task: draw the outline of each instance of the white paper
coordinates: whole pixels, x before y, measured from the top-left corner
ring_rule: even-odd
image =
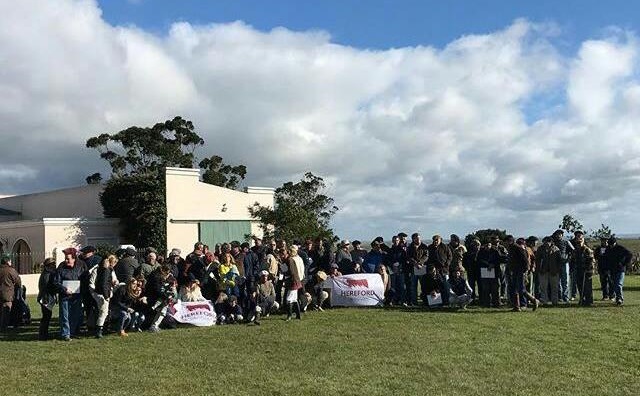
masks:
[[[428,294],[427,297],[428,304],[429,306],[442,305],[442,297],[440,293],[436,293],[435,296]]]
[[[485,267],[481,268],[481,278],[495,278],[495,269],[483,268]]]
[[[419,268],[416,266],[414,266],[414,275],[419,276],[426,275],[427,267],[428,266],[424,265],[420,268]]]
[[[80,281],[78,280],[64,280],[62,283],[63,287],[64,287],[69,290],[73,294],[81,293],[80,292]]]

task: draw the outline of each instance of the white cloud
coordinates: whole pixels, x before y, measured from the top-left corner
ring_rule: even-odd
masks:
[[[464,36],[441,49],[423,46],[374,51],[334,44],[326,31],[295,32],[282,28],[263,33],[241,22],[201,26],[176,22],[163,37],[133,27],[109,26],[94,1],[25,1],[0,3],[0,133],[6,143],[1,146],[0,194],[10,194],[83,183],[85,176],[103,168],[95,153],[83,148],[86,138],[132,125],[148,125],[180,114],[192,120],[208,144],[202,155],[218,153],[230,162],[247,164],[251,184],[278,185],[309,170],[326,178],[340,210],[334,225],[339,234],[355,237],[387,236],[400,230],[462,234],[480,227],[502,227],[521,234],[539,233],[555,228],[563,213],[570,212],[595,226],[605,217],[621,232],[633,232],[638,219],[633,198],[639,194],[640,118],[640,83],[636,75],[638,42],[632,33],[612,29],[604,39],[584,41],[576,55],[560,53],[553,39],[562,32],[557,26],[520,20],[492,34]],[[527,108],[549,100],[551,108],[532,120]]]

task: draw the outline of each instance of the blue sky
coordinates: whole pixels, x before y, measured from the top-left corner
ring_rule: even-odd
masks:
[[[267,31],[280,26],[297,31],[321,29],[330,33],[334,42],[361,48],[385,49],[392,47],[427,45],[441,47],[463,35],[489,33],[503,28],[518,18],[525,18],[535,22],[552,22],[558,24],[563,32],[560,48],[571,52],[584,39],[598,37],[610,26],[637,31],[640,2],[613,0],[525,1],[500,0],[484,1],[370,0],[338,0],[316,1],[290,0],[274,1],[218,0],[101,0],[99,3],[106,21],[118,25],[133,24],[152,32],[163,33],[175,21],[187,21],[193,24],[221,23],[241,20],[259,30]]]

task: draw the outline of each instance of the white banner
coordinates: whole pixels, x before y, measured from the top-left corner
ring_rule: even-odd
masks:
[[[331,288],[331,306],[371,306],[382,305],[384,301],[384,286],[380,274],[353,274],[326,279],[330,282]]]
[[[210,301],[196,302],[184,302],[178,301],[173,306],[169,311],[169,312],[178,322],[190,324],[197,326],[211,326],[215,324],[216,320],[216,315],[213,307]]]

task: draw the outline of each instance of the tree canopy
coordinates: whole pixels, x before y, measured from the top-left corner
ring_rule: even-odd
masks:
[[[288,182],[275,190],[275,207],[273,208],[256,205],[249,208],[251,216],[260,222],[260,226],[266,237],[288,240],[307,238],[321,238],[334,239],[333,230],[329,227],[330,219],[339,209],[334,204],[334,200],[324,193],[326,186],[323,179],[308,172],[298,183]]]
[[[111,174],[100,197],[105,216],[120,218],[123,229],[122,235],[126,241],[142,247],[152,246],[161,251],[166,251],[166,203],[164,167],[195,168],[197,159],[194,152],[206,142],[195,132],[193,123],[178,116],[170,120],[147,127],[132,126],[113,134],[104,133],[87,140],[86,147],[97,150],[102,158],[111,166]],[[222,157],[215,155],[200,162],[200,167],[204,168],[203,182],[229,188],[237,188],[246,175],[246,169],[244,165],[233,166],[224,164]],[[102,182],[102,176],[97,172],[86,178],[88,184],[96,184]]]

